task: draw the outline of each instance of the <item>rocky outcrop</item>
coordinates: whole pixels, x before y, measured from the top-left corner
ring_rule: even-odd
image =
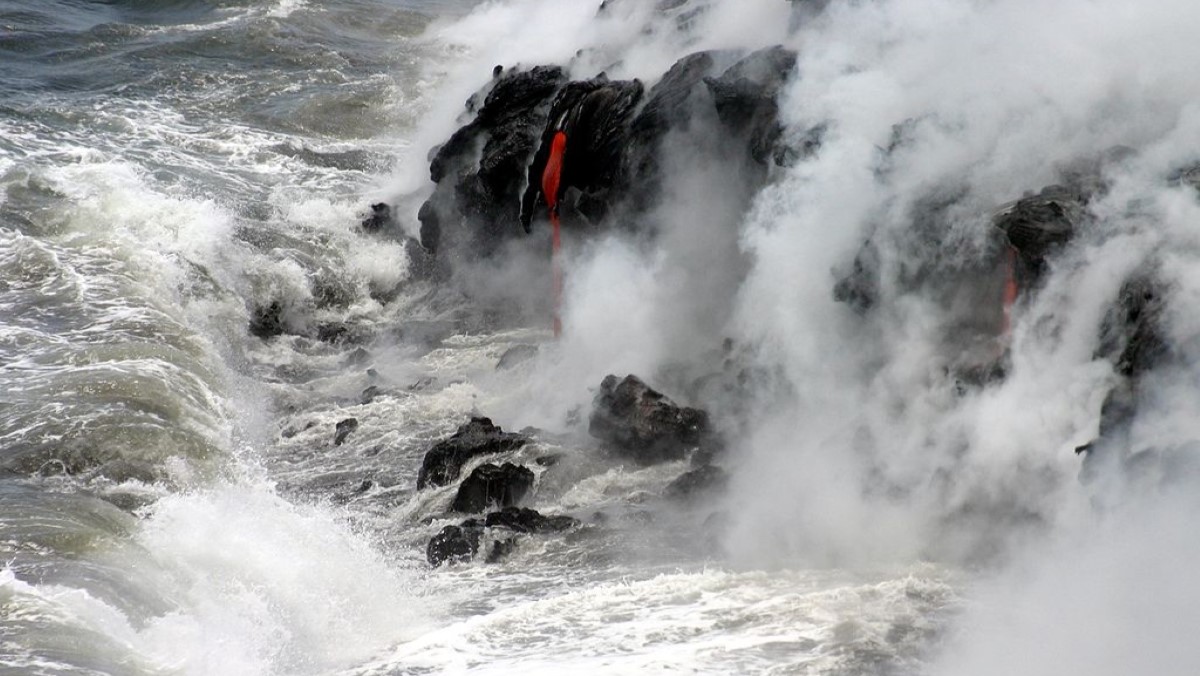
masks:
[[[500,358],[496,366],[496,370],[508,370],[537,356],[539,349],[536,345],[522,344],[517,344],[505,351]]]
[[[479,513],[491,507],[508,507],[516,505],[528,492],[533,485],[536,476],[530,469],[510,463],[499,465],[485,464],[474,469],[471,473],[460,485],[451,507],[455,511],[466,513]]]
[[[1058,185],[1045,188],[1037,194],[1017,201],[996,215],[993,222],[1005,235],[1008,241],[1019,256],[1019,265],[1017,269],[1018,282],[1021,287],[1028,287],[1041,276],[1045,268],[1046,259],[1067,244],[1072,238],[1085,216],[1086,195],[1075,189]]]
[[[1097,473],[1096,466],[1118,458],[1130,458],[1136,449],[1129,447],[1128,432],[1138,414],[1143,396],[1143,376],[1152,369],[1169,364],[1172,352],[1164,335],[1163,316],[1167,301],[1168,289],[1154,269],[1150,268],[1133,276],[1122,285],[1115,302],[1106,314],[1100,328],[1100,342],[1094,358],[1110,360],[1119,379],[1102,402],[1098,434],[1095,440],[1076,449],[1084,458],[1083,479],[1089,479]]]
[[[353,432],[359,427],[359,421],[355,418],[347,418],[338,422],[335,426],[334,446],[340,446],[349,436]]]
[[[468,102],[468,109],[475,117],[432,153],[430,171],[436,189],[419,211],[421,245],[428,251],[439,253],[449,249],[460,255],[476,258],[491,256],[506,238],[518,235],[517,224],[526,168],[543,133],[552,99],[566,81],[564,70],[557,66],[539,66],[531,69],[496,70],[486,94],[477,95]],[[484,100],[475,111],[479,98]]]
[[[764,165],[773,159],[783,129],[778,117],[778,94],[794,69],[797,57],[795,52],[779,46],[775,46],[754,52],[728,69],[718,77],[706,77],[704,81],[710,92],[719,118],[729,130],[745,139],[750,157]]]
[[[482,548],[487,552],[485,559],[486,563],[494,563],[515,551],[521,536],[561,533],[578,527],[581,523],[572,517],[561,515],[545,516],[532,509],[508,507],[489,513],[484,519],[474,518],[465,520],[459,524],[446,526],[431,538],[426,548],[426,560],[435,567],[448,562],[465,562],[474,558]]]
[[[724,489],[728,485],[729,477],[727,472],[719,467],[712,465],[705,465],[685,473],[668,484],[664,490],[664,496],[670,499],[683,502],[689,502]]]
[[[360,224],[361,228],[366,232],[378,232],[394,225],[394,221],[391,206],[386,203],[375,203],[370,206],[371,212]]]
[[[489,527],[502,527],[520,533],[547,533],[562,532],[576,527],[581,523],[576,519],[566,515],[545,516],[532,509],[513,507],[508,507],[488,514],[485,519],[485,525]]]
[[[595,398],[589,424],[589,434],[604,442],[620,456],[632,459],[642,464],[650,464],[681,459],[694,449],[714,443],[708,417],[704,411],[677,405],[662,394],[650,388],[636,376],[630,375],[621,380],[612,375],[605,377]]]
[[[528,436],[505,432],[486,417],[475,417],[458,429],[454,435],[436,444],[426,453],[418,475],[417,488],[448,485],[457,479],[464,464],[473,458],[516,450],[530,441]]]
[[[574,189],[568,214],[576,214],[593,223],[601,221],[610,206],[621,199],[626,187],[625,156],[628,147],[629,129],[635,109],[644,94],[640,81],[611,81],[602,76],[590,80],[570,82],[557,95],[551,107],[538,149],[528,169],[526,189],[522,198],[520,219],[527,231],[539,207],[549,202],[549,196],[542,194],[542,176],[550,156],[553,139],[560,131],[566,135],[566,151],[562,159],[558,194],[554,196],[557,204],[569,190]]]
[[[483,533],[482,528],[473,520],[460,525],[451,525],[445,527],[429,541],[426,550],[427,561],[433,566],[438,566],[446,562],[463,562],[469,560],[478,552]]]
[[[431,154],[430,176],[437,188],[420,210],[421,245],[441,258],[487,258],[496,254],[507,239],[520,235],[519,222],[529,227],[544,212],[541,180],[556,132],[567,134],[559,193],[564,222],[574,219],[599,227],[608,227],[613,213],[627,207],[636,213],[647,210],[657,201],[662,177],[659,155],[670,131],[687,132],[699,118],[706,126],[699,134],[706,137],[728,137],[731,143],[714,145],[712,162],[729,162],[728,149],[742,147],[749,162],[763,168],[738,179],[757,186],[765,178],[765,166],[797,152],[782,143],[777,98],[795,66],[795,53],[776,46],[743,56],[728,52],[701,52],[681,58],[646,94],[641,81],[611,81],[603,74],[587,80],[568,81],[563,68],[552,66],[505,70],[497,66],[491,83],[467,102],[470,120]]]

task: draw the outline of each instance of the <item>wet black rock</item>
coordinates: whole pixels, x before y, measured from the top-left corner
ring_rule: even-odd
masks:
[[[421,489],[431,486],[445,486],[457,479],[464,464],[472,458],[515,450],[530,442],[526,435],[505,432],[486,417],[474,417],[459,428],[454,435],[434,445],[425,455],[418,477],[417,488]]]
[[[726,471],[713,465],[706,465],[685,473],[674,480],[665,487],[664,494],[667,498],[682,501],[690,501],[723,489],[728,485],[729,477]]]
[[[367,232],[377,232],[394,224],[391,206],[385,203],[377,203],[371,205],[371,214],[361,222],[362,229]]]
[[[1116,303],[1107,312],[1101,327],[1100,343],[1095,357],[1111,359],[1118,374],[1128,377],[1136,377],[1162,362],[1169,349],[1168,342],[1164,336],[1163,315],[1165,309],[1168,289],[1152,269],[1136,274],[1125,282],[1120,289]]]
[[[535,357],[539,353],[539,349],[536,345],[522,344],[518,344],[506,350],[499,360],[495,370],[507,370],[512,368]]]
[[[334,445],[339,446],[346,440],[348,436],[358,428],[360,422],[355,418],[348,418],[336,423],[335,430]]]
[[[418,218],[421,223],[421,246],[439,256],[447,249],[472,257],[488,257],[508,238],[519,234],[516,227],[524,174],[544,128],[551,100],[566,80],[564,71],[558,66],[539,66],[528,70],[512,69],[497,72],[473,120],[458,130],[431,156],[430,177],[437,185],[433,195],[420,209]]]
[[[596,222],[604,216],[608,207],[625,188],[625,153],[629,145],[629,130],[635,110],[643,95],[643,84],[638,81],[610,81],[602,76],[591,80],[570,82],[555,97],[536,153],[528,168],[526,186],[521,203],[520,220],[527,230],[532,219],[549,200],[542,192],[542,175],[548,161],[554,136],[560,131],[566,133],[567,143],[562,162],[558,198],[562,198],[571,188],[579,193],[574,199],[574,211],[589,221]]]
[[[363,390],[360,396],[360,404],[366,405],[372,403],[376,398],[382,394],[382,391],[379,386],[373,385]]]
[[[778,119],[778,95],[795,68],[797,53],[779,46],[773,46],[750,54],[716,78],[704,78],[721,121],[735,133],[744,135],[748,142],[751,157],[764,165],[771,157],[782,131],[782,126]]]
[[[533,486],[535,475],[530,469],[510,463],[500,465],[486,464],[477,467],[460,485],[451,507],[455,511],[466,513],[480,513],[490,507],[510,507],[518,503]]]
[[[861,314],[873,308],[878,301],[880,293],[880,283],[879,274],[880,264],[878,252],[872,241],[868,239],[860,249],[853,262],[850,272],[839,279],[834,286],[833,293],[835,300],[847,304]]]
[[[1062,186],[1049,186],[1036,195],[1020,199],[994,217],[994,224],[1004,232],[1013,248],[1017,251],[1023,264],[1024,276],[1035,278],[1043,271],[1046,258],[1070,241],[1085,215],[1086,196],[1077,190]]]
[[[316,329],[316,338],[321,341],[335,345],[346,345],[364,341],[367,337],[367,332],[362,327],[344,322],[336,321],[334,322],[325,322],[318,325]]]
[[[509,555],[517,549],[517,537],[493,541],[490,549],[485,560],[486,563],[496,563]]]
[[[648,464],[681,459],[698,447],[713,443],[707,414],[701,410],[679,406],[632,374],[620,380],[614,374],[605,378],[593,403],[593,409],[589,422],[589,434],[605,442],[617,453],[643,464]]]
[[[1101,405],[1098,438],[1075,450],[1085,457],[1081,478],[1087,480],[1099,473],[1097,468],[1108,463],[1115,467],[1137,454],[1146,450],[1132,447],[1129,432],[1141,409],[1147,386],[1143,376],[1156,368],[1170,368],[1172,360],[1177,358],[1164,334],[1163,317],[1170,289],[1160,278],[1154,265],[1133,275],[1122,285],[1115,303],[1106,313],[1100,329],[1100,342],[1094,358],[1111,360],[1118,378]]]
[[[434,278],[442,272],[433,253],[427,249],[417,240],[411,237],[405,237],[403,244],[409,263],[410,278],[414,280],[425,280]]]
[[[647,93],[646,102],[631,123],[627,147],[627,164],[631,178],[628,182],[632,192],[630,196],[636,208],[647,209],[659,197],[662,179],[660,156],[661,146],[669,131],[687,129],[701,106],[701,99],[709,99],[701,93],[704,88],[703,81],[714,73],[718,58],[729,57],[725,52],[706,51],[688,55],[677,61]]]
[[[503,527],[519,533],[548,533],[565,531],[578,526],[580,522],[575,518],[565,515],[545,516],[532,509],[513,507],[506,507],[500,510],[489,513],[485,518],[485,525],[489,527]]]
[[[429,563],[434,566],[439,566],[446,562],[464,562],[470,560],[478,550],[482,536],[482,529],[476,524],[460,526],[446,526],[429,541],[426,550],[426,556]]]
[[[281,303],[274,301],[268,305],[256,307],[252,310],[248,329],[252,335],[264,339],[275,337],[286,333],[287,328],[284,318],[284,309]]]

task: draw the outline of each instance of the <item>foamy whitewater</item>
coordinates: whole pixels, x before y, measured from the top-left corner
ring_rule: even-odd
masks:
[[[1197,451],[1200,422],[1200,194],[1180,173],[1200,163],[1200,5],[1180,0],[688,0],[501,0],[109,0],[0,0],[0,674],[149,675],[645,674],[1193,675],[1200,672],[1199,477],[1159,465],[1132,478],[1110,465],[1085,482],[1076,448],[1095,439],[1119,367],[1100,354],[1101,327],[1130,275],[1152,269],[1165,290],[1162,330],[1173,358],[1145,374],[1129,446]],[[819,148],[794,162],[773,164],[752,191],[712,155],[714,140],[672,136],[663,150],[664,185],[646,219],[586,240],[567,233],[563,336],[556,340],[543,310],[496,322],[486,297],[541,309],[550,283],[519,261],[456,271],[469,293],[416,277],[403,237],[418,235],[417,210],[430,194],[429,152],[468,120],[463,102],[491,80],[493,66],[564,65],[572,78],[640,79],[649,88],[680,58],[703,49],[747,52],[778,44],[798,54],[778,102],[784,144],[821,129]],[[415,490],[423,454],[473,415],[487,415],[506,430],[541,429],[534,442],[503,457],[536,472],[527,506],[583,522],[564,536],[523,538],[509,557],[430,567],[425,543],[463,516],[446,513],[455,487]],[[1008,329],[982,345],[960,341],[956,328],[979,312],[928,280],[977,269],[993,252],[995,214],[1102,156],[1104,189],[1069,244],[1049,259],[1039,287],[1012,306]],[[611,459],[586,432],[595,390],[606,374],[637,374],[682,403],[706,407],[725,436],[729,489],[686,505],[663,499],[664,487],[690,467],[685,459],[646,467]],[[878,299],[866,315],[833,297],[868,241],[878,257]],[[727,358],[758,375],[743,387],[691,397],[679,383],[720,373]],[[1006,355],[1004,377],[966,387],[954,375],[967,355]],[[370,234],[358,224],[376,201],[394,205],[398,231]],[[504,371],[496,363],[513,345],[537,345],[537,357]],[[274,304],[282,332],[266,339],[248,329]],[[353,416],[359,426],[335,445],[336,424]]]

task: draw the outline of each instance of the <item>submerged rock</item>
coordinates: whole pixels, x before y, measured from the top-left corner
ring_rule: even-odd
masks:
[[[267,305],[256,307],[252,310],[248,329],[251,334],[262,339],[266,339],[282,335],[288,331],[284,317],[284,309],[281,303],[276,300]]]
[[[605,442],[619,454],[643,464],[650,464],[681,459],[689,452],[712,440],[707,413],[701,410],[679,406],[662,394],[650,388],[636,376],[630,375],[622,380],[610,374],[605,378],[595,399],[589,423],[589,434]]]
[[[716,466],[706,465],[685,473],[674,480],[665,487],[664,494],[667,498],[682,501],[690,501],[709,493],[724,489],[728,485],[729,477],[726,471]]]
[[[386,227],[390,227],[394,223],[391,206],[385,203],[376,203],[371,205],[371,214],[364,219],[361,223],[361,228],[367,232],[378,232]]]
[[[521,533],[540,533],[561,532],[578,526],[580,522],[575,518],[563,515],[545,516],[532,509],[513,507],[506,507],[500,510],[488,514],[485,519],[485,525],[489,527],[503,527]]]
[[[576,519],[563,515],[545,516],[532,509],[506,507],[498,511],[491,512],[482,520],[478,518],[469,518],[456,525],[447,526],[431,538],[426,548],[426,557],[431,565],[438,566],[445,562],[463,562],[473,559],[482,549],[487,552],[484,562],[495,563],[515,551],[521,536],[527,535],[560,533],[578,527],[581,523]],[[500,531],[490,531],[498,527]]]
[[[1044,269],[1046,258],[1070,241],[1083,218],[1086,196],[1075,190],[1061,186],[1051,186],[1042,190],[1039,194],[1021,199],[1000,212],[994,219],[994,225],[1004,232],[1011,245],[1018,253],[1024,269],[1023,276],[1027,278],[1038,278]]]
[[[482,537],[482,529],[473,522],[466,522],[461,526],[446,526],[429,541],[426,550],[426,557],[428,562],[435,567],[447,562],[464,562],[470,560],[478,551]]]
[[[451,507],[455,511],[467,513],[479,513],[490,507],[510,507],[518,503],[532,487],[535,479],[534,473],[527,468],[510,463],[500,465],[486,464],[477,467],[460,485]]]
[[[334,446],[340,446],[347,439],[350,434],[358,428],[360,422],[355,418],[347,418],[337,423],[335,427],[335,431]]]
[[[505,351],[497,363],[496,370],[508,370],[537,356],[539,349],[536,345],[522,344],[517,344]]]
[[[418,475],[417,489],[422,489],[431,486],[445,486],[457,479],[464,464],[472,458],[515,450],[530,442],[526,435],[505,432],[486,417],[474,417],[467,423],[461,426],[453,436],[436,444],[426,453]]]

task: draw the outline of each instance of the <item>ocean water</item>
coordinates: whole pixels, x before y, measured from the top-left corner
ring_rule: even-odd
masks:
[[[0,673],[150,675],[642,674],[1193,674],[1200,670],[1196,477],[1180,470],[1084,484],[1074,448],[1094,438],[1115,366],[1096,356],[1102,319],[1130,273],[1153,268],[1166,280],[1171,367],[1155,370],[1131,434],[1141,446],[1182,447],[1196,439],[1200,203],[1192,186],[1171,177],[1200,160],[1200,87],[1192,72],[1200,9],[1174,0],[952,1],[612,0],[598,13],[599,0],[0,0]],[[825,128],[817,154],[771,172],[750,195],[694,138],[669,144],[662,201],[647,218],[660,235],[652,243],[617,232],[569,247],[563,338],[554,340],[545,317],[502,318],[454,289],[413,278],[402,236],[417,234],[416,211],[430,191],[427,153],[463,122],[463,101],[491,79],[492,65],[568,64],[572,76],[656,79],[680,57],[702,49],[745,51],[777,44],[797,50],[798,67],[779,100],[785,140]],[[919,269],[950,277],[986,256],[993,212],[1117,145],[1136,152],[1105,175],[1110,185],[1075,242],[1052,261],[1043,286],[1013,309],[1011,329],[980,348],[954,338],[966,310],[941,289],[905,284]],[[430,568],[424,544],[447,523],[453,489],[414,490],[423,452],[474,414],[512,430],[539,427],[538,441],[510,455],[538,474],[529,506],[583,521],[566,536],[526,536],[508,559]],[[630,467],[604,455],[586,433],[587,406],[605,374],[636,373],[727,424],[729,491],[685,506],[661,497],[688,462]],[[882,310],[865,319],[833,299],[832,288],[868,238],[883,252]],[[691,399],[679,383],[724,372],[724,340],[756,377],[748,387]],[[967,388],[952,375],[963,353],[1008,354],[1004,380]],[[505,293],[537,296],[545,280],[505,267],[471,271]],[[357,226],[375,201],[394,203],[400,231],[372,235]],[[249,332],[257,310],[275,304],[288,333],[266,340]],[[539,346],[535,359],[498,372],[499,356],[519,343]],[[952,208],[924,223],[921,205],[950,193]],[[333,443],[338,421],[359,420],[344,444]]]

